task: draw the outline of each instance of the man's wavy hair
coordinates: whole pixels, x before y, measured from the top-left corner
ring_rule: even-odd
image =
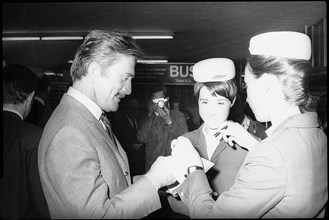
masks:
[[[90,63],[96,61],[102,66],[107,67],[114,63],[118,59],[123,56],[133,56],[136,60],[141,58],[145,55],[142,50],[133,38],[128,32],[122,31],[109,30],[105,31],[99,30],[94,30],[89,33],[85,38],[84,42],[78,49],[75,55],[70,71],[71,76],[73,81],[81,79],[81,77],[86,75],[88,67]]]

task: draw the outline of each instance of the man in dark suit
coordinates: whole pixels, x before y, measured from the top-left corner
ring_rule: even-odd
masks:
[[[50,117],[53,111],[48,102],[49,94],[51,88],[49,80],[47,75],[43,74],[39,79],[38,87],[35,93],[33,104],[30,114],[28,116],[25,121],[29,122],[38,126],[43,129],[45,125]]]
[[[9,65],[3,69],[3,152],[3,173],[1,173],[2,183],[3,210],[0,217],[14,219],[27,218],[31,219],[38,218],[50,218],[46,201],[42,189],[38,172],[37,159],[38,146],[42,133],[42,129],[34,125],[24,121],[31,109],[34,94],[37,87],[37,78],[31,70],[21,65]]]

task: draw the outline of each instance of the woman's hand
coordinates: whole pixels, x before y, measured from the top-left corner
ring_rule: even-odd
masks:
[[[246,130],[245,130],[243,126],[238,123],[231,121],[225,121],[219,126],[222,128],[219,135],[223,138],[225,142],[227,142],[230,146],[234,146],[234,142],[246,149],[249,150],[255,145],[259,142],[259,141]]]

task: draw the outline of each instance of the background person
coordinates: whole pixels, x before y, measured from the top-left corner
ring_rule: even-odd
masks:
[[[169,156],[171,151],[170,144],[172,140],[187,132],[188,130],[187,126],[186,121],[182,112],[175,110],[170,110],[169,99],[169,93],[168,88],[161,84],[157,84],[150,87],[148,95],[149,95],[148,100],[147,107],[148,109],[147,116],[143,117],[140,128],[137,134],[137,137],[140,142],[145,143],[145,173],[149,170],[154,161],[160,156]],[[160,108],[157,104],[160,100],[163,101],[164,106]]]
[[[172,110],[176,110],[180,111],[181,109],[180,103],[178,99],[175,99],[171,101],[171,108]]]
[[[184,108],[181,110],[184,115],[186,121],[187,127],[188,125],[188,130],[189,132],[194,130],[198,128],[198,127],[194,121],[193,116],[193,115],[188,109]]]
[[[26,119],[26,121],[36,125],[43,129],[45,125],[49,119],[53,111],[54,110],[50,107],[49,100],[49,93],[51,88],[49,80],[47,75],[43,74],[39,79],[38,77],[38,87],[35,94],[32,108],[30,113]]]
[[[160,156],[166,156],[170,155],[171,149],[170,147],[171,141],[188,131],[186,121],[183,113],[178,110],[170,110],[169,92],[167,87],[161,84],[155,84],[149,88],[147,103],[147,116],[142,117],[140,129],[137,134],[137,137],[140,142],[145,143],[145,172],[147,172],[156,159]],[[148,218],[170,218],[174,217],[166,198],[168,198],[164,188],[161,188],[158,192],[161,200],[162,208],[156,212],[152,213]],[[163,105],[157,105],[161,103]]]
[[[145,162],[145,144],[141,143],[137,138],[137,133],[139,129],[140,111],[140,105],[137,99],[131,98],[133,99],[128,99],[124,105],[122,106],[121,111],[118,111],[119,114],[113,118],[113,131],[124,149],[128,157],[129,165],[131,172],[131,176],[139,175],[144,174]]]
[[[250,133],[259,138],[261,138],[258,140],[262,140],[266,138],[267,136],[265,130],[266,132],[266,126],[261,123],[255,120],[254,120],[244,112],[244,103],[243,105],[244,100],[242,100],[241,96],[237,93],[235,102],[233,106],[231,107],[229,117],[228,115],[228,120],[231,120],[240,124]]]
[[[296,32],[283,32],[264,33],[251,38],[249,48],[250,53],[245,70],[245,81],[247,88],[247,100],[258,121],[262,122],[271,121],[272,125],[266,132],[268,137],[258,143],[251,136],[240,124],[228,121],[221,124],[228,127],[220,133],[229,144],[235,142],[245,148],[250,149],[237,175],[233,186],[219,196],[216,201],[211,197],[212,190],[210,187],[204,171],[191,167],[184,184],[177,191],[187,207],[192,218],[261,218],[277,218],[324,217],[325,208],[328,198],[327,155],[327,137],[319,126],[311,97],[308,92],[308,80],[312,70],[309,60],[311,56],[311,41],[307,35]],[[185,140],[178,140],[172,151],[173,158],[181,162],[185,169],[192,165],[200,166],[200,158],[196,155],[193,146]]]
[[[104,31],[96,30],[89,33],[82,44],[78,49],[71,67],[72,85],[64,95],[46,125],[39,145],[38,162],[42,186],[45,194],[52,218],[140,218],[145,216],[161,207],[159,197],[157,192],[159,188],[171,183],[175,180],[170,171],[171,157],[161,157],[157,159],[147,174],[142,176],[131,185],[131,177],[127,155],[113,134],[109,122],[102,112],[111,112],[117,111],[120,100],[131,93],[131,81],[135,74],[135,62],[143,53],[132,37],[128,33],[121,31]]]
[[[42,129],[34,125],[24,121],[30,112],[33,102],[33,97],[36,90],[38,81],[36,75],[28,68],[22,65],[16,64],[6,66],[3,70],[3,143],[1,152],[3,153],[3,168],[1,174],[2,186],[1,217],[5,219],[35,219],[39,218],[44,219],[50,217],[46,201],[43,192],[38,171],[37,158],[38,146],[42,133]]]

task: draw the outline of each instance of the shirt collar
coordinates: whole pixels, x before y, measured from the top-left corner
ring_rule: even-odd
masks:
[[[205,137],[206,142],[206,146],[205,148],[209,159],[211,158],[217,147],[220,141],[220,139],[219,138],[214,136],[214,134],[207,134],[206,129],[206,124],[204,124],[203,128],[202,126],[202,131]]]
[[[94,116],[97,120],[99,120],[102,113],[102,109],[93,101],[85,95],[80,92],[72,87],[69,87],[67,94],[73,97],[74,98],[86,107]]]
[[[13,109],[9,108],[3,107],[3,111],[6,111],[11,112],[16,114],[23,120],[24,120],[22,115],[17,111]]]
[[[267,136],[271,136],[271,134],[272,134],[274,130],[277,126],[272,126],[266,130],[265,129],[265,134],[266,132]]]

